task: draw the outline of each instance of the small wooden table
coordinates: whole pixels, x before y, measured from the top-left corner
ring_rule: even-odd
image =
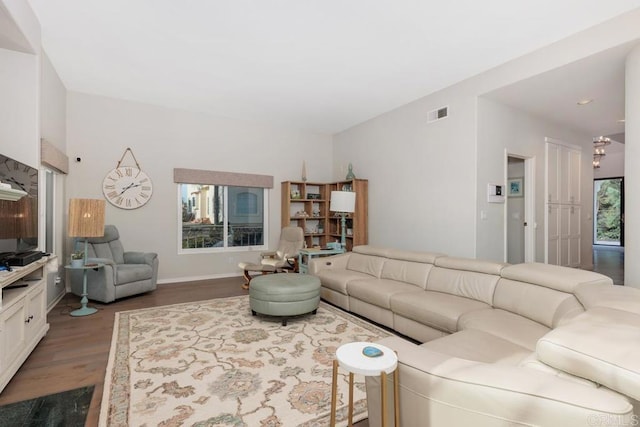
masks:
[[[298,261],[299,273],[304,274],[308,273],[308,269],[310,261],[314,257],[327,256],[340,254],[344,253],[344,249],[321,249],[307,248],[299,250]],[[306,263],[304,262],[306,259]]]
[[[381,403],[382,427],[387,427],[387,375],[393,372],[394,396],[394,426],[400,427],[399,414],[399,391],[397,366],[398,362],[397,354],[387,347],[376,343],[360,342],[355,342],[341,345],[336,352],[336,358],[333,362],[332,393],[330,427],[335,427],[336,423],[337,389],[337,380],[338,366],[349,371],[349,399],[348,426],[353,426],[353,373],[365,376],[375,376],[380,375],[381,387]],[[382,352],[382,356],[374,357],[364,356],[363,351],[364,347],[374,347]]]

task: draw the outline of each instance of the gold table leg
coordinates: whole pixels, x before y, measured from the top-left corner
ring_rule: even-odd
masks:
[[[387,376],[386,372],[382,371],[381,374],[381,406],[382,424],[381,422],[382,427],[387,427],[387,408],[386,404],[387,388]]]
[[[394,390],[394,411],[395,415],[394,426],[396,427],[400,427],[399,398],[399,367],[397,367],[393,374]]]
[[[330,415],[330,427],[336,427],[336,417],[337,395],[337,382],[338,364],[338,360],[333,360],[332,386],[331,414]]]
[[[353,401],[353,392],[354,378],[354,374],[350,372],[349,375],[349,405],[348,422],[348,426],[351,427],[353,426],[353,408],[354,410]]]

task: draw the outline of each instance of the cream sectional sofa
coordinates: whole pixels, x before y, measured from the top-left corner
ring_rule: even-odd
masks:
[[[639,424],[640,401],[640,290],[614,285],[608,277],[592,272],[537,263],[515,265],[451,257],[436,253],[422,253],[359,245],[352,252],[311,261],[309,273],[318,276],[322,282],[321,297],[326,301],[392,329],[409,339],[397,336],[386,338],[381,343],[395,350],[400,360],[400,413],[402,426],[493,426],[516,425],[565,426],[630,426]],[[379,379],[370,376],[366,380],[370,408],[379,408]],[[380,426],[379,410],[369,410],[370,427]]]

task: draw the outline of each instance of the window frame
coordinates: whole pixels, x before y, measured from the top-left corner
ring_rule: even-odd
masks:
[[[218,247],[186,248],[182,248],[183,234],[182,207],[182,185],[199,185],[203,186],[216,184],[199,183],[201,184],[177,182],[177,221],[178,225],[177,230],[177,246],[179,255],[183,255],[209,253],[219,253],[242,252],[261,250],[265,251],[268,247],[269,237],[269,188],[263,187],[251,187],[240,185],[226,185],[218,184],[217,186],[223,189],[223,226],[224,246]],[[262,217],[263,235],[263,244],[250,246],[228,246],[229,213],[232,203],[229,202],[229,187],[245,189],[251,189],[262,190],[263,197],[263,213]],[[236,204],[234,203],[234,209]]]

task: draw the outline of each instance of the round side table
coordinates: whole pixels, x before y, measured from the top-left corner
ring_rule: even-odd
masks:
[[[336,423],[337,387],[337,379],[338,367],[345,369],[349,372],[349,400],[348,425],[352,427],[353,423],[353,375],[357,374],[365,376],[380,376],[381,384],[381,404],[382,426],[387,427],[387,375],[393,372],[394,396],[394,424],[399,427],[399,393],[397,364],[398,360],[396,353],[387,347],[376,343],[360,342],[355,342],[341,345],[336,352],[336,358],[333,362],[332,395],[330,427],[335,427]],[[362,353],[365,347],[372,347],[382,352],[382,355],[375,357],[366,356]]]
[[[81,301],[81,307],[69,313],[72,316],[76,317],[89,315],[93,314],[97,312],[96,308],[87,306],[88,301],[87,294],[87,272],[92,269],[97,271],[99,269],[104,267],[105,263],[87,263],[79,266],[67,265],[65,267],[66,269],[77,270],[83,270],[83,291]]]

